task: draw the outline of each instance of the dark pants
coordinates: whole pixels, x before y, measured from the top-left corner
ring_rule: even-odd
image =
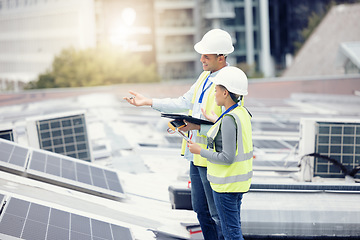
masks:
[[[242,240],[244,239],[242,234],[241,225],[240,215],[240,211],[242,200],[243,193],[218,193],[213,190],[215,204],[221,221],[221,225],[224,236],[226,240]]]
[[[201,227],[203,235],[205,240],[215,240],[224,239],[221,230],[220,220],[216,208],[214,201],[213,194],[209,181],[207,179],[207,168],[195,166],[191,160],[190,167],[191,190],[192,204],[193,210],[197,213],[197,217]]]

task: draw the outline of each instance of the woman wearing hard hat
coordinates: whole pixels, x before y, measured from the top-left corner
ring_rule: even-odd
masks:
[[[241,228],[240,211],[242,197],[250,188],[252,173],[253,146],[252,141],[251,115],[243,105],[243,96],[247,94],[248,81],[245,73],[238,68],[234,67],[227,67],[220,70],[213,80],[215,87],[215,98],[217,105],[224,106],[226,110],[218,117],[211,116],[204,114],[210,120],[216,122],[207,133],[209,150],[203,149],[197,144],[191,141],[188,143],[189,149],[193,154],[198,154],[207,159],[207,176],[213,191],[214,200],[220,218],[222,230],[225,239],[243,239]],[[239,106],[239,97],[241,102]]]

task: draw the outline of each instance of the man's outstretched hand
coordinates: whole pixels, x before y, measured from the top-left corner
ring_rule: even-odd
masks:
[[[141,94],[130,90],[129,93],[134,96],[128,97],[123,97],[126,101],[132,105],[137,106],[152,106],[152,99],[146,97]]]

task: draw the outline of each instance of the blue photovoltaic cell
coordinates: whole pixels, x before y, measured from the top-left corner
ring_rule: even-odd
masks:
[[[10,236],[23,239],[32,240],[60,240],[74,239],[79,240],[83,239],[122,240],[133,240],[130,229],[95,219],[90,218],[69,212],[53,208],[12,197],[6,204],[2,213],[2,217],[0,221],[0,233]],[[5,195],[0,195],[1,199]]]
[[[46,177],[44,173],[49,175],[48,180],[54,183],[55,179],[51,175],[64,179],[64,181],[59,183],[60,184],[68,183],[74,186],[78,186],[80,188],[84,188],[84,184],[89,186],[87,189],[99,192],[100,189],[94,190],[94,187],[118,193],[124,193],[116,172],[105,169],[73,159],[69,158],[66,159],[60,155],[59,156],[46,153],[44,150],[42,152],[34,150],[30,159],[29,170],[34,170],[42,173],[41,176]],[[72,180],[71,184],[66,180]],[[77,183],[80,183],[80,187]],[[113,196],[119,195],[117,194]]]
[[[56,227],[51,225],[49,225],[48,228],[47,239],[49,240],[66,239],[70,239],[70,234],[68,230],[63,228]]]

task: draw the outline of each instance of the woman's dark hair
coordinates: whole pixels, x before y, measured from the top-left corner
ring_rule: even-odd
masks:
[[[242,100],[243,96],[241,95],[235,94],[231,92],[228,90],[227,89],[227,88],[222,85],[218,85],[224,89],[226,89],[228,91],[231,98],[235,103],[237,103]]]
[[[241,96],[233,93],[231,92],[229,92],[229,94],[232,100],[236,103],[238,103],[242,98],[242,94]]]

